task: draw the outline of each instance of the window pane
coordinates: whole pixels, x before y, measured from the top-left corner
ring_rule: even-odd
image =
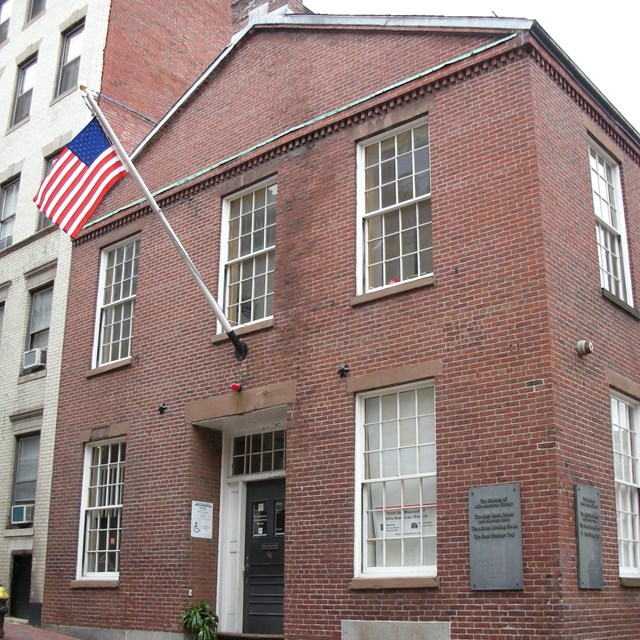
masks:
[[[119,570],[122,500],[125,469],[126,443],[117,443],[109,445],[91,446],[89,458],[90,462],[89,482],[85,489],[87,493],[87,507],[85,513],[83,575],[95,573],[115,573]]]
[[[23,502],[35,502],[35,497],[39,456],[40,434],[30,436],[22,437],[17,440],[16,445],[16,463],[14,489],[14,501],[18,503]]]
[[[139,240],[133,240],[115,248],[106,250],[103,259],[104,271],[103,304],[100,325],[99,365],[129,357],[133,330],[139,254]]]
[[[32,93],[35,83],[35,75],[37,58],[34,58],[22,64],[19,68],[14,102],[14,106],[12,120],[12,125],[20,122],[26,118],[30,112],[31,99]]]
[[[6,41],[8,37],[8,33],[13,3],[12,0],[0,0],[0,44]]]
[[[611,395],[611,406],[612,438],[616,487],[616,499],[619,563],[621,575],[636,575],[640,568],[640,516],[639,512],[640,494],[640,414],[638,403],[630,399]]]
[[[364,192],[364,240],[367,245],[364,252],[365,268],[365,291],[409,280],[432,273],[432,253],[430,229],[430,208],[425,209],[430,203],[430,179],[428,133],[427,124],[387,137],[364,148],[364,182],[361,186]],[[400,211],[395,208],[399,203],[404,205]],[[381,243],[373,241],[382,237]]]
[[[49,328],[53,287],[49,287],[33,294],[32,295],[32,301],[30,325],[30,344],[33,340],[33,335]],[[38,345],[42,347],[47,345]]]
[[[435,565],[436,505],[435,446],[433,386],[386,391],[383,395],[365,397],[362,401],[364,414],[363,429],[364,474],[362,478],[362,567],[364,574],[369,569],[386,570],[393,575],[396,567],[422,567]],[[429,433],[421,437],[429,442],[422,445],[418,444],[419,426],[424,419],[429,424],[421,430]]]
[[[77,85],[78,79],[84,29],[84,24],[74,28],[74,29],[63,37],[62,53],[60,67],[58,85],[56,95],[60,95],[72,89]]]
[[[15,179],[1,187],[0,216],[0,250],[4,249],[12,244],[13,231],[16,212],[19,184],[19,179]]]
[[[249,473],[259,473],[284,470],[285,458],[285,433],[282,429],[274,432],[260,433],[249,436],[238,436],[233,439],[233,453],[231,475],[241,475]]]
[[[620,194],[619,169],[615,163],[610,161],[593,146],[590,150],[590,163],[592,191],[594,211],[596,218],[596,235],[600,272],[601,287],[624,301],[628,298],[627,286],[628,276],[625,260],[627,249],[624,234],[624,223],[622,211],[622,199]]]
[[[31,0],[29,10],[28,19],[30,20],[41,14],[44,11],[46,2],[43,0]]]
[[[227,244],[227,256],[225,268],[225,309],[229,320],[232,325],[244,324],[268,317],[272,314],[272,303],[275,263],[275,211],[276,187],[263,187],[228,202],[229,222],[229,240]]]

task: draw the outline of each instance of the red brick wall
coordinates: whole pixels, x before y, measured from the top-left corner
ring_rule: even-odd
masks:
[[[606,368],[640,382],[637,320],[600,297],[588,176],[586,125],[581,108],[531,57],[518,53],[491,64],[474,63],[453,82],[437,87],[353,126],[349,123],[242,175],[246,184],[271,172],[279,176],[274,327],[248,336],[249,357],[237,364],[227,342],[210,345],[215,319],[154,216],[146,216],[74,247],[70,303],[63,365],[44,617],[45,623],[177,631],[176,618],[188,601],[187,588],[215,603],[217,542],[189,538],[190,500],[217,501],[220,473],[220,437],[184,424],[184,405],[192,400],[227,395],[229,382],[243,378],[248,389],[296,379],[297,399],[288,428],[285,635],[292,640],[339,639],[341,619],[451,621],[453,640],[492,640],[638,638],[638,590],[618,586]],[[272,32],[255,34],[140,159],[141,171],[154,188],[202,168],[283,130],[474,47],[481,39],[404,34]],[[335,370],[344,361],[356,376],[432,360],[443,362],[436,384],[438,467],[438,589],[353,591],[354,463],[354,397]],[[355,294],[355,155],[357,140],[428,111],[431,138],[435,285],[353,307],[348,303]],[[75,570],[82,450],[79,429],[130,420],[120,587],[116,590],[68,589]],[[470,592],[467,491],[472,486],[509,482],[521,483],[525,590],[521,592]],[[128,231],[141,230],[141,254],[132,367],[85,378],[90,365],[100,249]],[[170,201],[164,210],[213,292],[217,291],[220,200],[239,185],[237,179]],[[601,489],[606,588],[587,592],[576,589],[573,484],[580,481]],[[640,268],[638,164],[617,146],[624,164],[628,229],[636,274]],[[594,339],[597,353],[580,361],[573,346],[581,338]],[[134,197],[131,187],[122,183],[101,213]],[[160,401],[169,407],[162,417],[156,410]]]
[[[402,80],[499,38],[477,35],[435,35],[426,40],[418,33],[396,34],[378,31],[362,31],[357,38],[347,36],[347,31],[296,30],[262,29],[249,34],[237,47],[231,64],[228,60],[220,67],[212,80],[216,86],[224,86],[224,91],[208,90],[209,82],[189,101],[188,111],[182,110],[167,124],[154,144],[154,158],[166,158],[161,167],[157,160],[147,161],[145,150],[136,160],[136,165],[152,191],[227,158],[288,129],[356,100],[364,98],[383,87]],[[133,181],[126,181],[109,194],[102,210],[106,211],[139,198],[139,191]],[[202,129],[212,132],[206,144],[202,143]],[[380,52],[395,52],[391,56]]]
[[[134,3],[123,0],[112,0],[107,42],[105,49],[102,93],[107,97],[100,105],[127,151],[131,151],[134,147],[227,45],[232,35],[230,0],[210,0],[195,2],[165,2],[157,8],[147,3]]]
[[[559,531],[567,637],[581,639],[605,637],[610,634],[631,638],[639,634],[637,616],[633,615],[639,601],[638,589],[618,588],[618,566],[609,395],[606,372],[613,371],[637,383],[640,379],[640,343],[638,339],[638,320],[601,296],[595,237],[595,224],[588,159],[590,140],[597,139],[602,147],[619,161],[624,182],[624,207],[632,261],[632,278],[637,306],[640,247],[638,231],[640,227],[640,169],[637,152],[630,154],[611,131],[605,129],[581,111],[548,74],[537,73],[532,77],[536,120],[536,140],[545,230],[545,264],[550,320],[555,409],[555,429],[557,434]],[[573,497],[575,482],[595,486],[601,492],[605,589],[601,592],[578,591]],[[596,352],[581,359],[576,357],[575,344],[580,339],[593,340]]]

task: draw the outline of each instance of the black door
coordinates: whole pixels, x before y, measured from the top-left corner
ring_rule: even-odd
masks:
[[[29,607],[31,583],[32,555],[13,555],[12,560],[12,572],[10,596],[10,615],[14,617],[28,619],[29,615]]]
[[[243,622],[243,632],[248,633],[282,634],[283,630],[285,515],[285,483],[283,479],[247,483],[245,547]]]

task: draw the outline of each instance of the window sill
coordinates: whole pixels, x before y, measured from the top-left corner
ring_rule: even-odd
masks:
[[[603,297],[622,309],[640,321],[640,311],[629,305],[625,302],[607,290],[602,287],[601,292]]]
[[[8,135],[18,129],[22,126],[30,121],[30,116],[26,116],[26,117],[19,121],[11,125],[10,126],[6,131],[5,135]]]
[[[35,15],[26,22],[23,27],[23,31],[33,24],[34,23],[41,17],[46,13],[46,9],[43,9],[41,12],[36,15]]]
[[[33,537],[34,533],[33,532],[33,527],[26,528],[18,528],[6,529],[4,532],[4,537],[7,538]]]
[[[441,582],[437,576],[432,577],[398,577],[390,578],[386,577],[366,578],[355,578],[350,581],[349,588],[353,590],[370,590],[393,589],[439,588]]]
[[[53,106],[54,105],[75,92],[78,88],[77,84],[71,88],[64,92],[54,97],[51,101],[49,106]]]
[[[234,333],[238,336],[244,335],[271,328],[274,324],[273,318],[255,322],[251,324],[242,326],[234,329]],[[211,340],[211,344],[216,344],[229,339],[226,333],[223,332],[215,335]]]
[[[434,276],[427,276],[403,283],[385,287],[368,293],[357,295],[351,298],[349,304],[353,307],[401,293],[433,285],[435,281]]]
[[[84,375],[88,379],[111,371],[120,369],[130,367],[132,362],[132,358],[130,357],[119,361],[103,365],[91,370]]]
[[[106,580],[108,579],[101,580],[99,579],[77,579],[71,581],[70,586],[71,589],[117,589],[119,586],[119,579]]]
[[[621,586],[630,587],[640,587],[640,577],[620,577],[619,580]]]
[[[46,377],[47,373],[46,367],[32,373],[21,373],[18,378],[18,384],[22,384],[30,381]]]

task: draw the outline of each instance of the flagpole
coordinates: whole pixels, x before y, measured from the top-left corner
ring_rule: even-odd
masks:
[[[234,346],[236,358],[241,361],[246,357],[248,350],[247,344],[236,335],[224,313],[202,279],[200,274],[151,193],[115,134],[95,100],[86,87],[81,84],[80,88],[84,98],[93,114],[96,116],[113,144],[120,159],[139,186],[152,209],[158,216],[161,222],[185,263],[191,272],[214,312],[223,329]]]

